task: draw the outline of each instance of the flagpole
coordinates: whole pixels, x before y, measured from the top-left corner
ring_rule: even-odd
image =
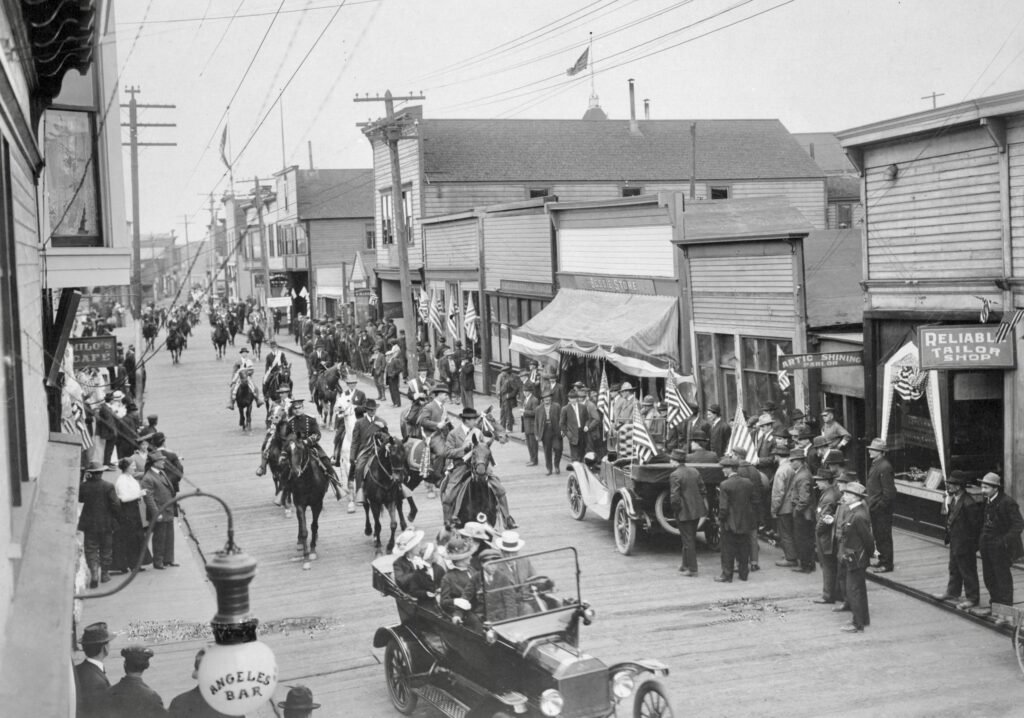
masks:
[[[593,37],[593,33],[589,32],[589,59],[590,73],[591,95],[595,95],[594,68]]]
[[[229,121],[229,114],[225,120],[225,131],[227,139],[226,145],[227,145],[228,166],[229,176],[229,185],[232,196],[233,194],[233,186],[234,182],[233,177],[233,162],[231,159],[232,155],[231,148],[230,133],[228,129]]]

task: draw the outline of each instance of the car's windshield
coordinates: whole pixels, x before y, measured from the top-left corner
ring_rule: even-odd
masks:
[[[566,548],[539,553],[516,555],[484,563],[482,569],[485,621],[495,623],[548,612],[580,604],[578,560],[575,549]]]

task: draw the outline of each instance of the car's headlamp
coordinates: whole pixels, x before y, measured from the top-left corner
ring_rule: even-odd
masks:
[[[612,676],[612,692],[617,698],[622,699],[629,697],[633,692],[635,685],[633,673],[629,671],[619,671]]]
[[[539,704],[542,713],[546,716],[557,716],[561,714],[564,705],[564,701],[563,697],[559,691],[555,689],[547,689],[541,695]]]

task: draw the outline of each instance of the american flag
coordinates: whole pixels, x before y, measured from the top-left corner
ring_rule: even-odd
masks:
[[[783,352],[780,345],[776,345],[777,351],[778,368],[777,375],[779,388],[784,392],[790,387],[791,383],[787,371],[783,368],[782,363]]]
[[[667,416],[667,427],[672,428],[683,423],[692,416],[692,410],[683,398],[679,391],[677,377],[670,368],[666,382],[666,401],[668,409]]]
[[[443,335],[444,329],[440,318],[442,310],[440,300],[436,295],[436,290],[432,290],[432,297],[429,308],[429,322],[434,328],[437,335]]]
[[[476,324],[478,316],[475,306],[472,293],[470,293],[468,299],[465,312],[464,323],[466,338],[471,342],[476,343],[478,339],[477,327]]]
[[[1006,340],[1006,339],[1013,331],[1016,326],[1024,316],[1024,310],[1017,309],[1008,321],[1001,322],[995,337],[995,341],[998,343]]]
[[[611,397],[607,377],[604,368],[602,368],[602,375],[599,387],[597,407],[601,414],[604,432],[606,437],[611,435],[612,426],[611,407]]]
[[[732,426],[732,431],[728,451],[739,457],[749,459],[752,452],[756,453],[755,445],[747,427],[746,418],[741,407],[737,407],[736,413]]]
[[[989,300],[984,298],[979,298],[982,302],[982,307],[980,311],[980,316],[979,318],[981,323],[987,323],[989,319],[991,309]]]
[[[91,449],[94,445],[93,435],[85,421],[84,411],[81,403],[76,401],[72,401],[67,414],[62,420],[62,426],[65,433],[78,435],[83,449]]]
[[[638,405],[634,409],[632,420],[632,448],[634,461],[641,464],[649,462],[657,452],[654,442],[644,422],[639,410]]]
[[[453,340],[454,341],[459,339],[459,334],[457,316],[457,311],[455,307],[453,294],[450,292],[448,293],[446,314],[447,320],[447,329]]]
[[[420,290],[419,299],[419,305],[418,309],[421,320],[425,325],[429,321],[430,311],[430,301],[428,297],[426,289],[425,288]]]

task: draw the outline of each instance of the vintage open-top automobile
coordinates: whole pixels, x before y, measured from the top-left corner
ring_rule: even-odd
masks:
[[[483,567],[484,582],[479,620],[456,623],[433,602],[419,602],[398,588],[391,571],[392,556],[384,556],[373,561],[373,587],[395,599],[401,623],[376,630],[373,645],[384,650],[385,676],[390,697],[398,712],[411,714],[420,698],[452,718],[501,718],[515,715],[599,718],[621,715],[648,718],[671,718],[672,713],[665,690],[657,678],[668,674],[668,667],[655,660],[639,660],[609,665],[579,650],[579,627],[592,621],[595,613],[580,599],[578,558],[575,549],[565,548],[486,562]],[[619,708],[632,708],[632,713],[618,713]]]

